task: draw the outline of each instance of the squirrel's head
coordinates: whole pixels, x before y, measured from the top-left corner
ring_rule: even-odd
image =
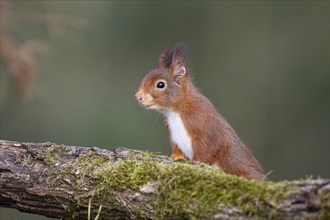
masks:
[[[158,59],[157,63],[156,68],[150,71],[143,79],[135,96],[138,102],[143,106],[147,108],[163,111],[171,110],[176,104],[185,94],[189,78],[186,65],[187,54],[187,50],[184,44],[178,44],[177,45],[161,53]]]

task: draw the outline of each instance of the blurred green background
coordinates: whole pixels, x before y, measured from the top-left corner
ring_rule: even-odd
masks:
[[[1,30],[18,43],[31,40],[46,42],[50,51],[43,55],[35,55],[39,72],[38,93],[31,99],[19,99],[9,70],[1,61],[1,83],[6,86],[1,95],[1,139],[31,142],[55,142],[59,144],[90,146],[112,149],[117,146],[160,152],[169,156],[170,148],[162,117],[157,113],[140,108],[134,99],[134,94],[143,76],[154,67],[160,52],[178,42],[185,42],[191,51],[191,69],[195,83],[231,124],[262,165],[266,172],[274,171],[269,176],[270,180],[299,179],[308,176],[329,178],[329,1],[195,1],[191,2],[115,1],[9,1],[10,8],[1,7]],[[9,15],[13,11],[27,11],[33,14],[72,16],[65,19],[81,19],[88,24],[82,28],[65,28],[65,23],[50,27],[39,22],[22,19],[7,25],[15,16]],[[1,219],[46,219],[8,209],[1,209]]]

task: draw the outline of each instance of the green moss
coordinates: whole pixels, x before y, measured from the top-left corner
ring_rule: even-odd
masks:
[[[156,181],[161,186],[158,192],[160,200],[155,202],[157,213],[154,214],[165,218],[169,215],[181,216],[183,218],[199,218],[206,217],[220,204],[230,207],[235,206],[250,216],[258,215],[268,217],[275,213],[275,208],[278,200],[286,195],[286,189],[283,188],[281,183],[277,183],[252,181],[226,174],[218,169],[201,164],[192,166],[191,163],[186,161],[169,164],[164,164],[156,161],[147,155],[136,155],[130,159],[118,161],[110,166],[99,174],[99,182],[96,193],[99,196],[112,196],[113,190],[118,190],[135,189],[145,184],[150,181]],[[273,206],[266,206],[271,202]]]
[[[77,158],[72,160],[66,167],[66,170],[77,174],[86,175],[95,175],[99,171],[106,165],[104,164],[109,162],[109,158],[103,155],[99,155],[93,152],[89,152],[88,154],[81,156],[77,157]]]
[[[55,179],[70,181],[72,185],[73,192],[73,196],[74,200],[64,208],[70,213],[74,219],[76,214],[76,210],[80,208],[81,202],[86,203],[87,198],[93,197],[93,191],[87,191],[91,194],[84,194],[86,191],[86,187],[96,186],[96,184],[98,173],[109,163],[110,159],[103,155],[99,155],[94,152],[90,152],[90,153],[83,155],[71,160],[70,162],[61,166],[59,172],[52,172]],[[83,199],[83,201],[80,200]]]
[[[94,153],[95,152],[91,152],[87,154],[76,158],[69,162],[63,169],[62,175],[70,177],[74,177],[72,180],[74,197],[79,198],[78,194],[81,190],[87,186],[92,186],[91,181],[96,182],[98,173],[104,168],[109,161],[108,157]]]
[[[16,160],[15,162],[20,164],[23,167],[32,165],[35,161],[35,159],[39,159],[44,161],[44,162],[48,164],[52,164],[59,161],[60,159],[68,153],[65,148],[55,144],[46,143],[36,150],[38,151],[36,152],[28,152],[24,154],[18,155],[16,156]]]
[[[58,145],[54,144],[50,145],[45,145],[43,149],[40,149],[37,155],[37,157],[44,160],[47,164],[51,164],[57,162],[64,156],[68,153],[66,149]]]
[[[220,207],[235,207],[244,213],[248,216],[265,218],[280,217],[277,208],[280,200],[289,196],[290,187],[283,187],[288,184],[284,182],[272,183],[274,182],[260,182],[237,177],[226,174],[218,169],[202,164],[193,164],[189,161],[176,161],[172,163],[161,163],[158,155],[143,153],[134,153],[127,159],[119,160],[113,163],[107,156],[99,155],[93,152],[76,158],[62,167],[62,175],[73,178],[71,179],[77,204],[71,204],[71,207],[78,207],[80,203],[79,199],[94,196],[95,204],[103,204],[106,209],[126,210],[125,205],[118,202],[114,192],[119,191],[124,194],[129,195],[131,189],[136,189],[150,181],[155,182],[159,187],[156,192],[158,200],[150,199],[151,200],[148,204],[153,206],[154,214],[155,217],[166,218],[173,216],[183,219],[207,219]],[[151,217],[144,214],[143,207],[136,207],[129,209],[137,218]],[[86,186],[95,186],[95,195],[79,195]],[[55,161],[56,156],[50,157],[56,149],[55,146],[46,157],[49,162]],[[324,201],[329,208],[329,191],[325,192]],[[323,216],[329,216],[329,211],[325,210]],[[75,208],[68,208],[73,214]],[[294,185],[296,182],[289,182]]]
[[[112,165],[107,169],[99,175],[100,183],[98,189],[100,191],[103,193],[111,192],[114,188],[119,189],[129,189],[127,188],[135,189],[140,186],[146,183],[150,180],[155,178],[159,170],[159,165],[154,161],[153,161],[148,157],[144,155],[144,160],[134,159],[122,160],[118,161]]]
[[[192,166],[188,164],[175,163],[168,166],[164,166],[158,180],[163,189],[160,192],[159,210],[163,210],[161,216],[166,216],[166,212],[173,213],[178,216],[193,218],[200,218],[205,217],[220,204],[230,207],[235,206],[250,216],[257,214],[264,216],[271,216],[273,211],[273,207],[264,206],[273,200],[275,206],[279,198],[286,194],[285,189],[281,187],[281,183],[276,183],[252,181],[226,174],[218,169],[203,165]]]
[[[329,189],[325,189],[320,193],[319,197],[320,195],[320,201],[321,207],[323,207],[321,211],[321,217],[325,219],[330,219],[330,189],[328,188]]]
[[[127,159],[119,160],[114,163],[108,165],[103,171],[99,173],[98,178],[98,184],[96,188],[95,197],[99,202],[100,204],[104,204],[104,202],[107,202],[106,208],[121,210],[127,210],[126,206],[118,201],[115,192],[120,190],[124,195],[127,191],[128,195],[131,189],[136,189],[151,180],[156,178],[160,170],[159,163],[152,159],[149,154],[144,152],[143,155],[139,154],[133,154]],[[145,207],[141,207],[145,204],[136,203],[138,204],[134,207],[130,207],[130,212],[133,212],[135,216],[145,218],[149,217],[145,215]],[[152,200],[147,203],[151,204]]]
[[[163,155],[159,152],[154,152],[146,150],[144,151],[136,151],[139,153],[135,154],[137,153],[133,154],[130,158],[127,159],[142,159],[142,161],[145,157],[149,159],[153,158],[153,160],[162,159],[171,159],[167,156]]]
[[[29,154],[24,154],[16,155],[16,158],[15,163],[21,165],[19,166],[25,167],[29,166],[33,164],[33,159],[31,155],[32,154],[27,153]]]

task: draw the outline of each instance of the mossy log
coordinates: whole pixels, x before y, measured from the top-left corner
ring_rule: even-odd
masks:
[[[24,143],[0,140],[0,206],[12,208],[25,212],[33,213],[51,217],[67,219],[87,219],[89,207],[92,220],[97,215],[99,207],[102,206],[99,219],[248,219],[255,218],[296,219],[306,218],[311,219],[324,219],[330,217],[330,180],[326,179],[273,182],[262,182],[248,180],[225,174],[218,169],[202,164],[185,161],[174,161],[167,157],[151,153],[128,149],[120,147],[111,151],[92,147],[82,147],[59,145],[51,143]]]

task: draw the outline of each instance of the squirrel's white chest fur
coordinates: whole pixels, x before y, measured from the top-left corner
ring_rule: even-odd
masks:
[[[179,114],[174,112],[168,112],[165,114],[172,140],[180,149],[184,154],[186,156],[191,160],[193,156],[193,152],[192,143],[191,139],[187,131]]]

